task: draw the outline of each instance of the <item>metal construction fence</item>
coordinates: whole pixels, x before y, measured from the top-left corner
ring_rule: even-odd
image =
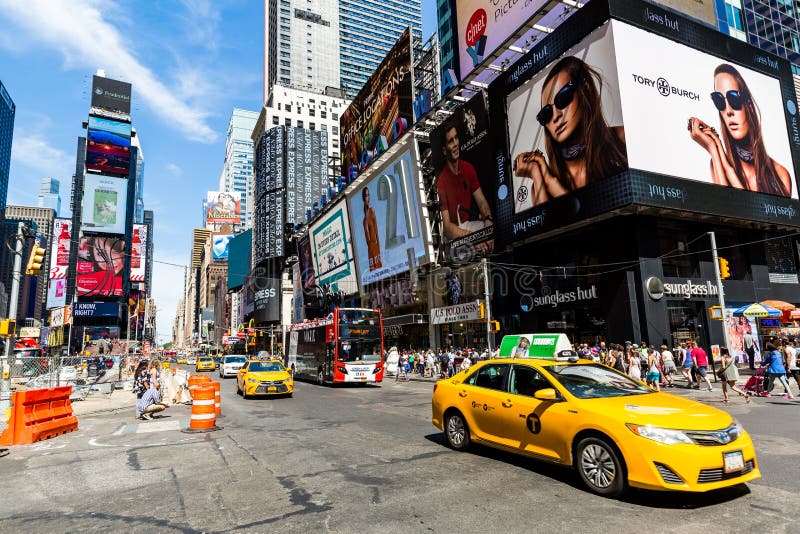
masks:
[[[118,382],[127,378],[127,373],[122,372],[125,365],[120,365],[120,358],[101,360],[95,357],[61,356],[23,356],[13,355],[9,371],[12,388],[16,386],[23,386],[27,388],[47,388],[67,385],[78,386],[90,385],[99,382]]]

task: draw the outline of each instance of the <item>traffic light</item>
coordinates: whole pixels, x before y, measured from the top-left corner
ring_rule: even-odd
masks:
[[[500,325],[499,321],[493,320],[491,323],[490,328],[492,332],[499,332],[500,330]]]
[[[26,269],[25,274],[32,275],[39,275],[41,270],[44,259],[45,253],[45,249],[41,248],[36,244],[34,244],[30,255]]]
[[[12,319],[4,319],[0,321],[0,336],[10,336],[16,334],[16,321]]]
[[[724,280],[730,278],[731,274],[729,265],[729,261],[725,258],[719,257],[718,260],[719,270],[720,274],[720,278]]]

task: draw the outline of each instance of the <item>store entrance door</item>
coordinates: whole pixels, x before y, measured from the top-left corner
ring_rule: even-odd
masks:
[[[667,308],[669,319],[673,347],[677,347],[681,343],[692,341],[697,343],[708,351],[708,336],[704,303],[701,301],[696,301],[674,300],[675,301],[667,301]]]

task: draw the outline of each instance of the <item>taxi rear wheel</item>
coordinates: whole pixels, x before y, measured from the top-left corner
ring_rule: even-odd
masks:
[[[468,449],[470,444],[470,435],[468,426],[461,413],[453,411],[447,414],[445,421],[445,432],[449,443],[452,448],[459,451],[463,451]]]
[[[579,442],[576,448],[576,467],[581,479],[588,489],[598,494],[613,497],[621,495],[626,488],[626,475],[618,451],[605,440],[594,437],[587,437]]]

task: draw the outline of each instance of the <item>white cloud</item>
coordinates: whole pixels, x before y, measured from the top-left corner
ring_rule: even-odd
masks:
[[[183,175],[183,170],[181,167],[174,163],[168,163],[165,167],[167,171],[176,176],[179,177]]]
[[[184,24],[185,36],[190,43],[201,45],[210,50],[217,50],[219,41],[218,28],[220,17],[220,12],[218,8],[218,0],[180,0],[186,10],[186,14],[178,16]]]
[[[79,2],[64,0],[0,0],[0,15],[12,20],[30,39],[60,51],[68,64],[92,69],[105,66],[134,85],[134,98],[139,97],[150,107],[155,115],[182,132],[191,140],[209,143],[216,140],[217,135],[206,122],[210,113],[189,102],[174,90],[164,85],[154,72],[136,58],[133,43],[127,41],[121,32],[104,18],[104,13],[117,12],[117,7],[102,0],[87,0]]]
[[[44,177],[48,176],[60,178],[74,174],[75,161],[66,152],[50,145],[41,134],[16,134],[12,143],[12,165],[23,167],[38,172]],[[12,176],[17,173],[12,172]]]

